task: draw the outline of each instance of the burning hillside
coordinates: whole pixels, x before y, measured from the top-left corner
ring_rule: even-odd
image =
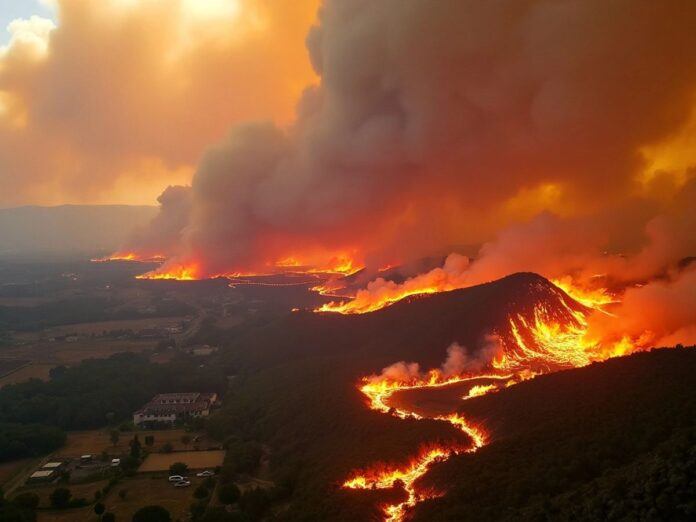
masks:
[[[381,465],[357,472],[342,485],[348,489],[372,489],[393,488],[398,483],[406,490],[407,499],[383,506],[385,522],[402,521],[409,510],[424,500],[443,494],[418,487],[418,480],[425,475],[433,464],[463,452],[474,452],[487,443],[489,437],[483,426],[457,413],[429,417],[403,406],[395,407],[390,401],[395,393],[407,390],[422,390],[469,384],[464,400],[492,393],[545,373],[585,366],[591,362],[629,353],[638,348],[626,340],[618,345],[606,346],[586,340],[589,317],[598,311],[576,301],[555,285],[533,274],[513,275],[517,292],[511,293],[500,315],[501,319],[480,348],[472,353],[455,342],[448,348],[446,361],[439,367],[424,372],[417,363],[400,362],[383,369],[381,373],[363,378],[360,387],[371,409],[401,418],[423,419],[428,418],[449,423],[470,438],[470,444],[454,443],[426,447],[404,465],[388,466]]]

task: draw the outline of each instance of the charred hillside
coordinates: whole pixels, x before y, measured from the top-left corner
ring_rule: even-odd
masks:
[[[557,312],[557,318],[567,320],[582,308],[545,279],[535,274],[521,273],[491,283],[457,291],[411,299],[372,314],[349,316],[303,312],[289,313],[284,318],[241,331],[232,331],[232,347],[221,355],[221,363],[238,373],[225,400],[225,407],[209,424],[215,436],[257,440],[271,448],[271,466],[274,478],[293,487],[293,499],[286,515],[289,520],[369,520],[380,516],[379,506],[386,496],[400,492],[379,491],[359,501],[338,487],[351,470],[379,461],[399,462],[407,455],[413,454],[423,445],[445,440],[469,441],[462,433],[446,423],[428,420],[400,419],[369,410],[357,386],[360,378],[399,360],[419,362],[423,368],[437,367],[442,363],[448,346],[455,341],[475,352],[491,332],[503,331],[513,314],[531,318],[540,305]]]
[[[504,338],[510,338],[510,318],[520,316],[532,322],[537,310],[542,308],[548,312],[550,318],[564,324],[574,324],[576,320],[574,313],[583,313],[587,310],[544,278],[533,273],[517,273],[493,282],[459,290],[408,298],[382,310],[362,315],[318,314],[307,311],[291,313],[260,328],[234,332],[234,343],[240,351],[254,345],[253,353],[245,354],[245,360],[256,368],[265,367],[285,360],[314,356],[349,356],[360,361],[354,377],[377,370],[397,360],[417,361],[424,366],[432,367],[441,364],[447,346],[455,341],[474,353],[484,345],[491,334],[497,334]]]
[[[448,492],[444,497],[428,501],[417,509],[414,520],[692,520],[696,514],[696,391],[692,383],[696,369],[696,348],[666,349],[610,360],[583,368],[542,376],[492,395],[466,401],[464,411],[472,418],[483,420],[492,431],[493,441],[474,455],[457,456],[433,469],[423,482]]]

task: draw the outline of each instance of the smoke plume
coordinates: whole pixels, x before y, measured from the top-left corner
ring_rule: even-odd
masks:
[[[626,249],[634,252],[657,241],[651,234],[666,238],[671,251],[642,258],[654,272],[673,261],[682,248],[668,238],[678,232],[680,218],[668,217],[674,199],[684,198],[693,176],[694,111],[696,40],[696,5],[678,1],[503,1],[497,2],[400,0],[346,2],[326,0],[306,40],[310,61],[321,83],[306,89],[297,106],[295,123],[287,129],[267,122],[235,125],[226,139],[207,151],[192,181],[190,218],[180,232],[181,240],[167,252],[172,266],[196,264],[202,276],[263,268],[287,257],[348,255],[378,263],[402,261],[457,245],[488,243],[480,255],[490,261],[472,265],[468,280],[475,281],[509,272],[515,266],[544,264],[581,268],[600,251]],[[509,259],[516,243],[530,246],[527,260]]]

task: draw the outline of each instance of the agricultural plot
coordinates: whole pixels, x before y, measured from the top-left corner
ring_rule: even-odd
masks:
[[[138,472],[150,472],[167,471],[171,465],[177,462],[185,463],[191,470],[209,469],[214,468],[223,464],[225,452],[222,450],[215,450],[211,451],[195,451],[177,452],[165,454],[150,454],[139,468]]]

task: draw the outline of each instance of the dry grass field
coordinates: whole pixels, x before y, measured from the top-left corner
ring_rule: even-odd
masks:
[[[120,432],[120,438],[115,446],[110,442],[110,430],[97,430],[74,432],[68,432],[66,444],[55,453],[58,456],[77,456],[85,454],[99,455],[103,450],[110,454],[118,454],[128,452],[129,442],[137,432],[141,443],[147,449],[145,445],[145,437],[149,435],[154,436],[154,443],[151,451],[158,451],[167,442],[171,443],[175,450],[191,449],[194,444],[184,445],[181,440],[184,435],[188,435],[192,439],[197,436],[201,437],[199,444],[202,449],[214,443],[204,437],[202,433],[187,432],[182,429],[174,430],[153,430],[133,432]]]
[[[0,486],[4,485],[6,482],[12,478],[26,467],[28,467],[35,460],[31,458],[27,458],[8,462],[0,463]]]
[[[92,502],[96,491],[101,490],[108,483],[107,479],[83,484],[76,484],[62,485],[59,487],[66,487],[71,491],[73,498],[85,498],[88,502]],[[40,499],[39,508],[50,508],[50,495],[58,486],[53,484],[45,485],[24,487],[15,491],[15,495],[22,492],[29,491],[38,495]]]
[[[214,450],[212,451],[200,451],[178,452],[166,454],[150,454],[139,468],[138,472],[149,472],[166,471],[173,463],[182,462],[188,465],[189,469],[193,470],[210,469],[222,465],[224,458],[225,452],[221,450]]]
[[[130,521],[137,510],[148,505],[160,505],[171,513],[173,521],[186,521],[190,505],[194,502],[193,492],[202,480],[196,477],[190,477],[192,484],[189,488],[176,488],[168,482],[166,476],[158,477],[147,475],[149,476],[138,476],[124,480],[115,486],[103,501],[107,511],[115,513],[117,521]],[[97,519],[91,507],[61,512],[39,512],[37,522],[93,522]],[[126,490],[126,498],[122,500],[119,496],[119,490]]]
[[[26,381],[32,378],[35,378],[43,380],[48,380],[50,370],[57,365],[54,364],[33,363],[24,367],[1,378],[0,379],[0,388],[9,384],[14,384]]]

